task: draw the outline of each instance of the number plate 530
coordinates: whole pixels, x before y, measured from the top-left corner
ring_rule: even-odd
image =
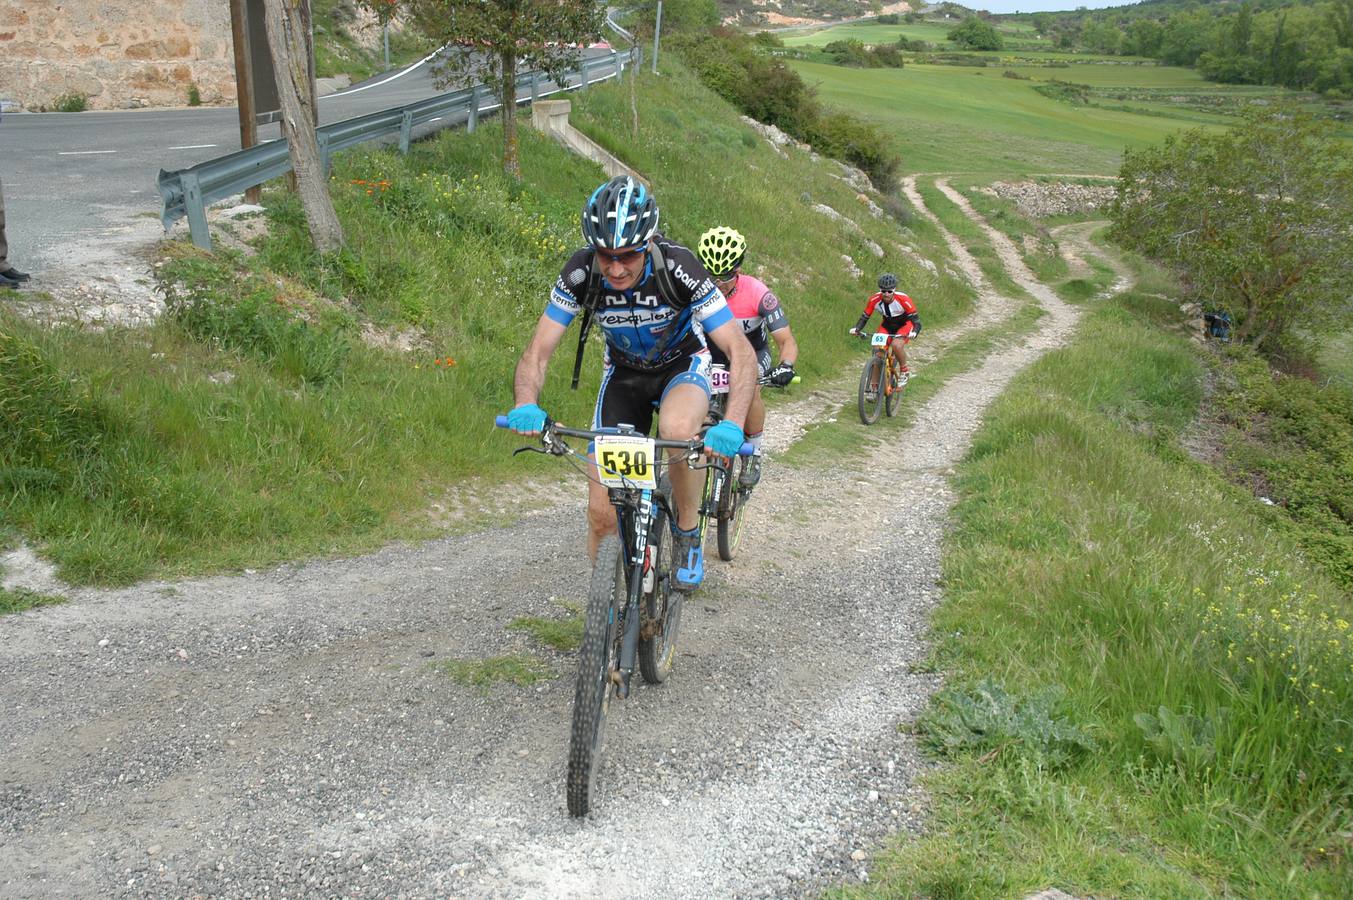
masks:
[[[600,481],[608,487],[634,487],[656,489],[655,443],[649,438],[627,436],[598,436],[595,440],[595,450]]]

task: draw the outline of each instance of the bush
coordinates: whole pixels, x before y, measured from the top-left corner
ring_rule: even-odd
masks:
[[[879,189],[887,191],[895,186],[896,174],[902,162],[886,141],[880,129],[844,113],[823,114],[813,89],[780,61],[757,53],[753,41],[745,36],[722,28],[704,35],[679,35],[670,43],[707,86],[752,118],[774,125],[794,137],[812,144],[818,151],[863,169]],[[864,49],[862,42],[836,42]],[[843,52],[853,54],[854,48],[847,46]]]
[[[187,102],[189,106],[199,106],[203,104],[199,87],[194,83],[190,83],[187,92]]]
[[[876,23],[879,24],[894,25],[899,24],[900,18],[898,14],[894,13],[883,14],[876,17]]]
[[[74,92],[61,95],[55,99],[52,109],[58,112],[81,112],[87,110],[87,96],[81,93]]]
[[[957,45],[968,49],[993,51],[1003,49],[1003,40],[994,27],[975,17],[966,20],[948,33],[947,38]]]

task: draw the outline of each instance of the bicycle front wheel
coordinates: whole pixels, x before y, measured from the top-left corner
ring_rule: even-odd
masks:
[[[901,369],[895,362],[888,365],[888,390],[886,402],[886,412],[889,417],[895,416],[897,410],[900,406],[901,399],[906,386],[905,383],[901,383]]]
[[[665,681],[672,671],[683,598],[682,592],[671,589],[671,578],[674,567],[672,537],[667,516],[660,511],[653,519],[648,546],[649,557],[643,576],[643,590],[641,601],[642,616],[638,656],[642,676],[646,683],[656,684]]]
[[[724,479],[725,483],[717,520],[718,554],[723,561],[732,561],[736,554],[740,539],[745,509],[745,493],[741,486],[741,474],[749,464],[749,457],[737,457]]]
[[[867,361],[862,372],[858,394],[858,411],[863,424],[872,425],[880,418],[884,404],[883,361],[880,356],[874,355]]]
[[[627,597],[624,556],[618,535],[604,537],[599,547],[593,571],[579,657],[571,730],[567,777],[567,802],[570,815],[580,818],[588,813],[594,795],[603,741],[603,727],[611,693],[612,675],[619,663],[619,616]]]

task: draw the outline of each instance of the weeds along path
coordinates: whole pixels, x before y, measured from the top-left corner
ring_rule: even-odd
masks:
[[[677,673],[662,688],[641,687],[612,709],[600,801],[589,821],[568,819],[562,787],[574,665],[572,655],[542,650],[508,625],[520,616],[564,617],[560,601],[580,602],[589,576],[581,546],[582,494],[504,527],[349,559],[305,562],[265,572],[78,593],[71,604],[0,619],[0,896],[302,896],[623,897],[800,896],[866,873],[870,857],[890,833],[920,827],[925,804],[915,782],[925,765],[898,726],[919,711],[939,679],[922,671],[928,613],[939,597],[941,539],[954,497],[948,480],[989,403],[1018,371],[1068,336],[1076,314],[1028,275],[1012,245],[1000,256],[1048,312],[1039,332],[946,384],[918,412],[915,425],[870,452],[867,462],[808,471],[772,465],[749,510],[748,532],[736,563],[709,562],[708,586],[687,603]],[[527,685],[462,686],[435,669],[442,663],[530,652],[559,676]],[[995,317],[1009,302],[984,292],[978,315]]]
[[[1125,292],[1135,284],[1135,277],[1118,256],[1105,248],[1097,245],[1091,239],[1091,235],[1110,224],[1106,219],[1066,224],[1052,229],[1050,233],[1057,242],[1060,250],[1067,262],[1071,278],[1089,279],[1094,275],[1088,260],[1092,258],[1098,259],[1115,271],[1115,281],[1107,290],[1109,295]]]

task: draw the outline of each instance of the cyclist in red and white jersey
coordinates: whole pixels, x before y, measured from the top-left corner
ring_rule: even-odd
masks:
[[[883,273],[878,280],[879,291],[868,299],[863,313],[854,327],[850,329],[850,334],[861,334],[876,309],[881,314],[882,320],[878,333],[885,333],[896,336],[889,347],[900,365],[904,385],[910,376],[904,345],[921,332],[921,324],[917,308],[909,296],[896,290],[897,278],[893,273]],[[877,390],[877,385],[872,385],[871,389]]]
[[[724,226],[716,226],[703,233],[696,248],[701,261],[726,299],[730,311],[741,327],[757,356],[759,376],[778,386],[786,386],[793,381],[798,349],[783,308],[774,293],[760,280],[739,271],[745,259],[747,245],[744,236],[734,229]],[[756,484],[760,476],[761,452],[765,415],[765,406],[758,386],[748,411],[745,426],[746,438],[757,450],[741,474],[741,483],[749,487]],[[717,346],[710,346],[712,364],[728,364]],[[772,369],[768,333],[776,345],[780,363]]]

